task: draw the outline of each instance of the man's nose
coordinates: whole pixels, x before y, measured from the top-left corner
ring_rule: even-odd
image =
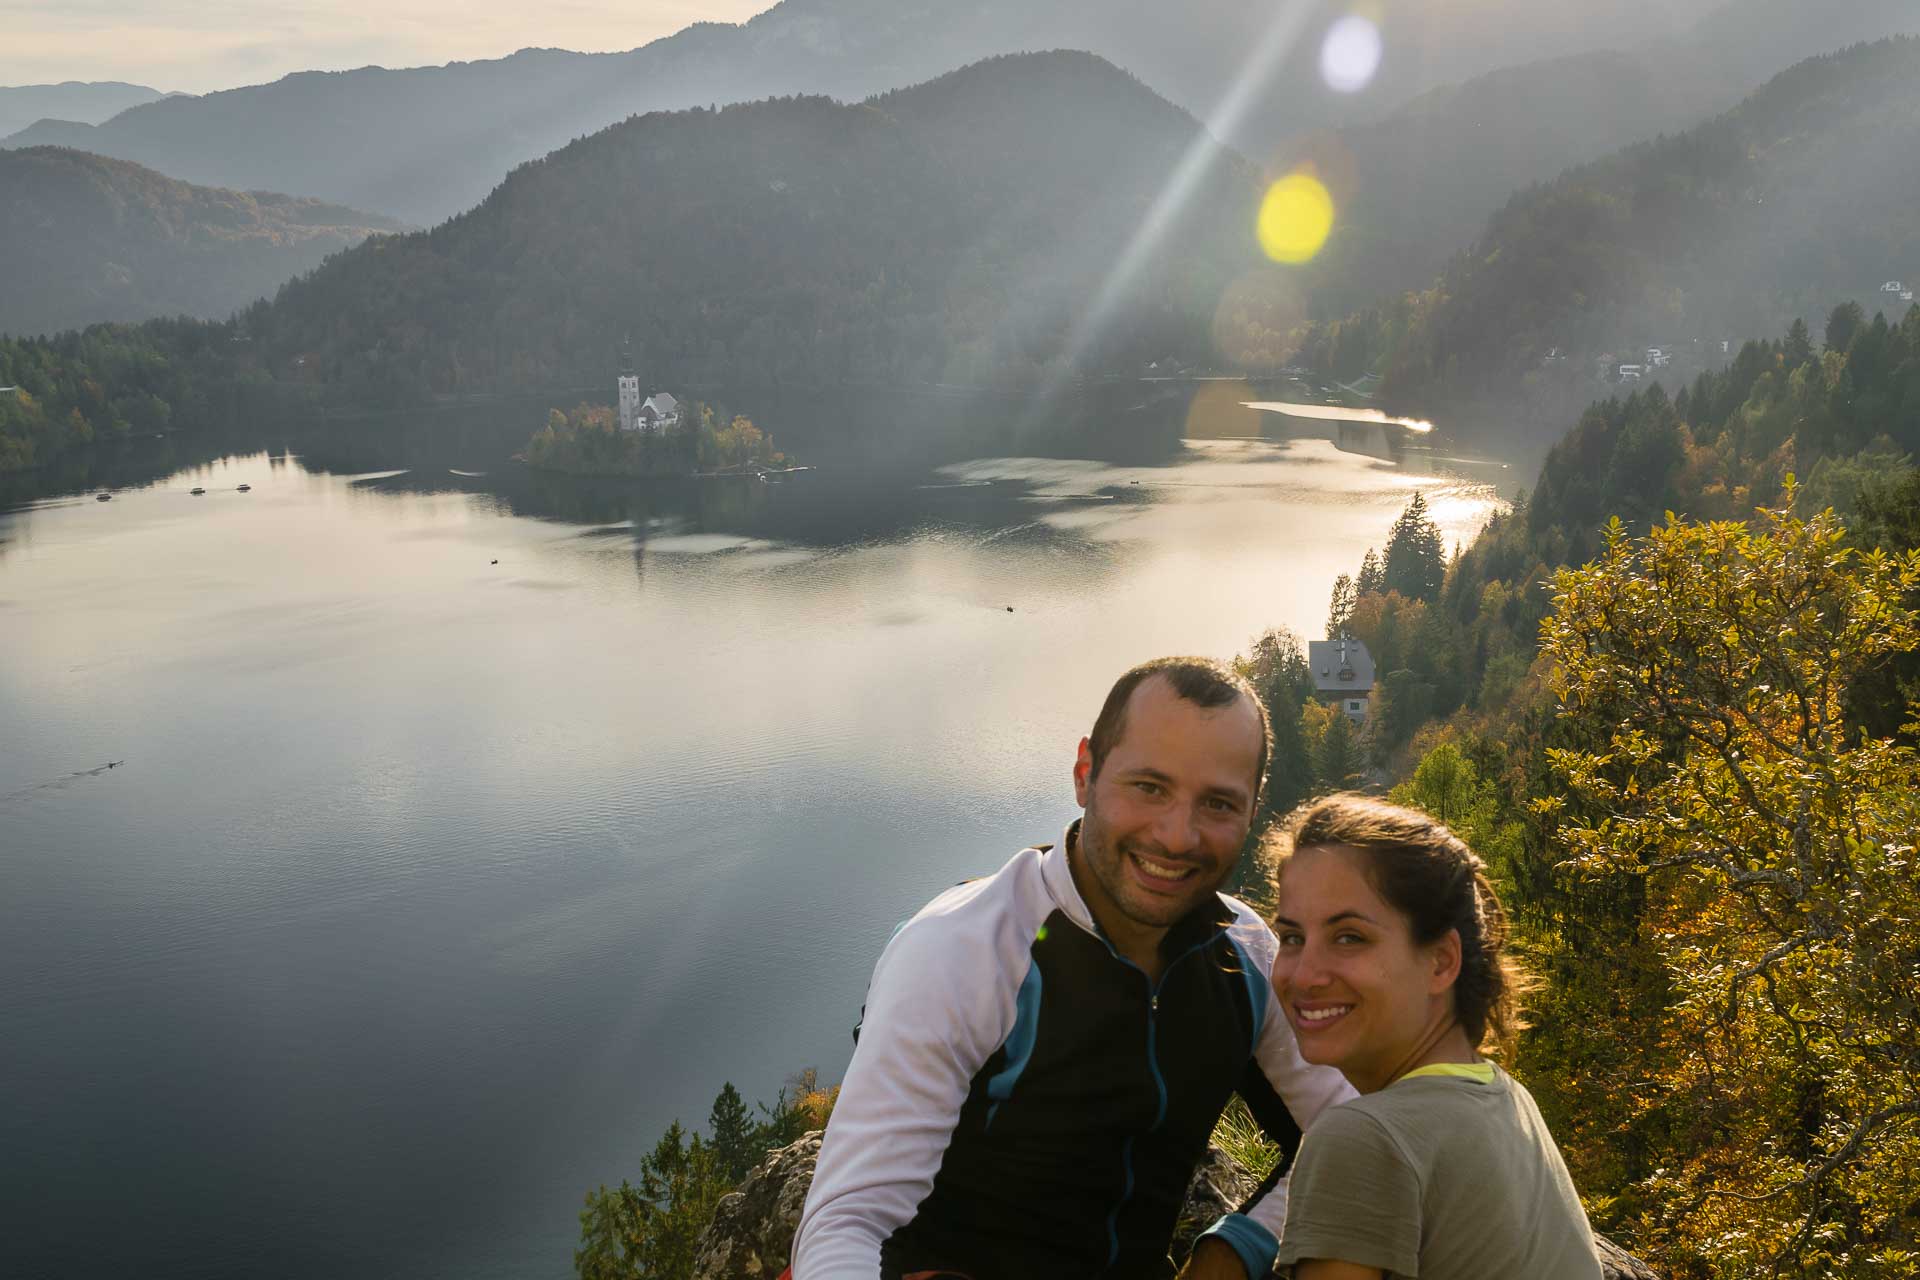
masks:
[[[1155,838],[1168,854],[1188,854],[1196,850],[1200,842],[1199,828],[1194,808],[1183,805],[1169,805],[1155,826]]]

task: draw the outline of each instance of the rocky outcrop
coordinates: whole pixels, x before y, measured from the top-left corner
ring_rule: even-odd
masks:
[[[695,1246],[694,1280],[774,1280],[788,1264],[792,1244],[820,1148],[822,1133],[815,1130],[786,1147],[775,1150],[745,1178],[739,1189],[720,1200],[712,1221]]]
[[[748,1175],[738,1190],[723,1198],[696,1248],[694,1280],[775,1280],[787,1265],[803,1204],[819,1153],[821,1134],[815,1131],[772,1153]],[[1199,1233],[1244,1201],[1257,1184],[1251,1174],[1220,1149],[1211,1147],[1193,1177],[1176,1228],[1171,1255],[1183,1259]],[[1660,1280],[1656,1272],[1603,1237],[1597,1236],[1605,1280]]]

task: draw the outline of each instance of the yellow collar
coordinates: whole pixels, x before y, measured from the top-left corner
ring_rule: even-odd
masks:
[[[1494,1083],[1494,1063],[1483,1061],[1472,1063],[1435,1063],[1416,1068],[1398,1079],[1402,1081],[1422,1077],[1447,1077],[1468,1079],[1480,1084],[1489,1085]]]

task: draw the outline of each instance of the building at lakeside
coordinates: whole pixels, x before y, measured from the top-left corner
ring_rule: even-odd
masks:
[[[1375,682],[1375,664],[1363,643],[1355,638],[1343,635],[1335,639],[1310,641],[1308,645],[1308,658],[1313,677],[1316,696],[1326,702],[1335,703],[1356,724],[1364,723],[1368,715],[1371,691]]]
[[[656,392],[642,399],[629,342],[623,346],[621,370],[617,380],[619,425],[622,431],[660,432],[677,426],[680,419],[680,402],[668,392]]]

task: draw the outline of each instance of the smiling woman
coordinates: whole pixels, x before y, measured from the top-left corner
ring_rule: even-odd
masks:
[[[1378,1280],[1385,1275],[1492,1280],[1588,1280],[1601,1274],[1590,1227],[1558,1150],[1526,1089],[1479,1053],[1489,1041],[1511,1042],[1520,974],[1502,954],[1507,920],[1476,855],[1445,827],[1417,811],[1362,797],[1337,795],[1306,808],[1277,833],[1274,989],[1307,1061],[1337,1067],[1363,1096],[1326,1114],[1306,1135],[1299,1153],[1279,1258],[1297,1280]]]

